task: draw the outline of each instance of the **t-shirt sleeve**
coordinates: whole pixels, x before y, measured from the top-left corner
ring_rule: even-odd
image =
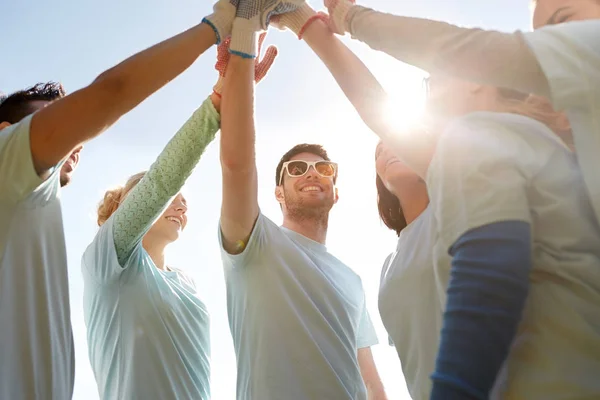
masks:
[[[114,220],[114,214],[100,227],[92,242],[85,251],[82,258],[82,270],[84,278],[90,278],[97,283],[107,283],[116,279],[127,265],[121,266],[118,258],[113,234]],[[141,241],[133,251],[134,253],[141,248]]]
[[[30,127],[32,116],[31,114],[19,122],[4,129],[0,130],[0,189],[0,202],[3,208],[17,203],[24,199],[35,189],[42,184],[43,180],[39,177],[34,168],[30,145]]]
[[[436,216],[437,230],[444,246],[448,249],[459,238],[469,230],[495,222],[506,221],[519,221],[532,222],[526,192],[529,179],[539,170],[538,160],[541,156],[505,124],[483,116],[472,115],[460,119],[453,123],[441,136],[427,174],[427,185],[431,203]]]
[[[375,345],[379,343],[376,332],[367,309],[366,298],[363,303],[363,307],[359,324],[357,339],[357,349],[369,347]]]
[[[600,104],[599,92],[600,88],[600,20],[590,20],[565,23],[546,27],[524,34],[525,41],[536,57],[545,75],[550,86],[551,100],[555,109],[562,111],[575,108],[580,105],[588,105],[593,102]]]
[[[223,236],[219,222],[218,236],[219,244],[221,251],[222,260],[225,267],[242,267],[246,265],[264,248],[267,237],[268,231],[274,229],[280,229],[275,224],[266,217],[260,211],[254,225],[253,229],[247,244],[243,251],[238,254],[231,254],[224,249],[223,244]]]

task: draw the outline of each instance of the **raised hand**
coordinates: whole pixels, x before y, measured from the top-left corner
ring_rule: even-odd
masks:
[[[329,20],[330,28],[333,32],[342,35],[346,34],[347,28],[347,18],[349,10],[355,5],[355,0],[324,0],[324,4],[328,11],[330,18]]]
[[[297,35],[298,39],[302,39],[303,33],[311,23],[318,19],[324,20],[323,21],[328,24],[329,19],[327,15],[321,12],[317,13],[311,6],[305,3],[294,11],[287,13],[273,16],[270,20],[271,25],[281,30],[289,29]]]
[[[231,34],[232,26],[240,0],[218,0],[213,7],[213,13],[203,18],[202,22],[210,26],[214,31],[217,39],[216,43],[219,44]]]
[[[219,72],[219,78],[213,89],[216,95],[221,96],[224,79],[227,67],[230,57],[230,46],[231,38],[227,37],[217,48],[217,61],[214,68]],[[267,49],[263,58],[259,62],[258,57],[255,60],[255,66],[254,79],[257,84],[266,76],[278,54],[277,46],[271,45]],[[257,53],[260,54],[262,45],[267,33],[265,31],[259,35]]]
[[[294,11],[305,3],[305,0],[239,0],[239,4],[237,8],[236,17],[233,24],[232,37],[230,48],[231,53],[247,58],[254,58],[257,54],[256,32],[267,29],[272,16]]]

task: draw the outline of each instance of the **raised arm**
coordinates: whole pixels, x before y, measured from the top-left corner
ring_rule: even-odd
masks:
[[[221,141],[221,160],[223,183],[221,218],[220,223],[224,249],[230,253],[240,252],[239,240],[246,244],[258,215],[257,186],[257,174],[255,160],[254,89],[254,60],[236,55],[231,55],[224,84],[221,109],[223,114]]]
[[[222,89],[222,98],[221,111],[223,116],[221,138],[222,191],[222,203],[220,224],[223,246],[226,251],[233,254],[241,252],[248,240],[258,215],[257,186],[257,174],[255,160],[254,83],[263,79],[277,56],[277,48],[272,45],[268,48],[262,61],[258,61],[256,57],[260,52],[266,33],[261,34],[256,43],[249,43],[244,34],[251,37],[250,41],[256,40],[255,36],[234,27],[231,43],[227,41],[224,46],[220,46],[220,57],[227,65],[226,72],[221,75],[222,84],[218,83],[214,90],[218,92]]]
[[[113,234],[117,256],[121,266],[125,266],[127,260],[135,247],[141,240],[154,221],[180,190],[198,162],[205,149],[214,138],[219,128],[220,118],[211,98],[207,98],[172,138],[139,183],[130,192],[114,214]]]
[[[30,140],[31,151],[36,172],[44,178],[48,170],[70,154],[74,148],[98,135],[149,96],[189,67],[204,51],[217,42],[217,38],[225,32],[230,31],[235,9],[227,0],[220,0],[215,7],[215,12],[205,19],[207,23],[203,23],[147,49],[131,57],[97,77],[90,85],[54,102],[34,115],[31,123]]]
[[[443,72],[465,79],[549,97],[550,91],[548,82],[535,56],[526,43],[521,32],[510,33],[464,28],[442,22],[424,19],[392,15],[356,5],[351,0],[324,0],[331,16],[331,26],[333,31],[340,34],[348,32],[355,38],[365,43],[374,49],[385,52],[401,61],[412,65],[431,73]]]
[[[402,158],[405,163],[423,176],[427,168],[431,146],[427,136],[423,135],[408,135],[403,132],[399,132],[391,125],[387,121],[385,113],[389,112],[386,106],[388,95],[380,84],[364,63],[333,34],[327,25],[328,17],[317,14],[308,5],[290,14],[284,14],[273,22],[279,28],[287,27],[304,40],[324,63],[360,116],[367,126],[391,147]]]

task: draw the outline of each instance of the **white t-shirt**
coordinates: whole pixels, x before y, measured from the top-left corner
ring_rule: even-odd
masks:
[[[70,315],[66,251],[60,201],[60,165],[56,167],[50,177],[44,181],[35,173],[31,155],[29,135],[31,115],[20,122],[0,131],[0,322],[0,399],[71,399],[74,380],[74,353]]]
[[[525,221],[531,225],[533,260],[529,294],[520,326],[503,369],[499,375],[492,398],[513,399],[600,399],[600,275],[600,234],[575,155],[543,124],[519,115],[479,112],[456,120],[441,136],[428,172],[427,184],[435,216],[437,235],[435,267],[444,302],[450,267],[446,257],[449,248],[465,233],[474,228],[502,221]]]
[[[382,271],[379,295],[379,309],[382,320],[390,339],[390,344],[394,345],[399,356],[408,390],[413,400],[428,400],[431,392],[431,381],[430,376],[434,370],[440,335],[443,310],[438,292],[435,275],[433,255],[433,246],[435,242],[435,222],[431,207],[427,207],[417,218],[401,231],[396,250],[387,258]]]
[[[598,221],[600,221],[600,180],[597,174],[599,167],[598,158],[600,154],[600,20],[587,20],[548,26],[532,32],[525,33],[524,37],[528,45],[535,55],[550,85],[551,100],[556,110],[565,111],[571,124],[579,162],[586,186]]]

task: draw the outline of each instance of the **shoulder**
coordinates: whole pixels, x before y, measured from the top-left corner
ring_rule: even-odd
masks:
[[[441,133],[432,161],[432,165],[439,161],[469,164],[475,166],[481,163],[489,163],[499,159],[511,159],[516,163],[525,160],[530,160],[540,158],[540,143],[551,142],[555,145],[562,144],[549,128],[534,119],[514,114],[487,112],[476,112],[455,120]]]

